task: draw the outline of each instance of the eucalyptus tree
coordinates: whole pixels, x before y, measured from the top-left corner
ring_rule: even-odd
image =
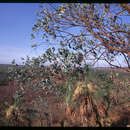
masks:
[[[84,3],[64,3],[62,4],[48,4],[49,6],[47,9],[46,5],[44,8],[44,4],[40,6],[40,10],[37,14],[38,18],[36,23],[33,28],[33,33],[31,34],[32,38],[35,38],[37,34],[42,38],[42,40],[46,42],[45,44],[51,43],[51,39],[53,42],[55,39],[55,44],[60,45],[59,52],[63,51],[66,59],[68,55],[64,53],[76,54],[83,55],[80,62],[92,61],[93,65],[99,61],[104,61],[110,65],[110,66],[118,68],[130,73],[130,68],[129,55],[130,51],[129,36],[129,31],[128,24],[124,18],[126,15],[129,16],[128,4],[98,4],[94,3],[90,4]],[[63,61],[63,59],[59,57],[58,61]]]

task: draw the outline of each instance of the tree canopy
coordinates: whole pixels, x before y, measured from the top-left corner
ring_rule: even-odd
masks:
[[[60,55],[58,61],[65,62],[70,60],[74,63],[72,60],[78,55],[76,63],[80,64],[83,60],[85,62],[88,61],[92,61],[93,65],[99,61],[104,61],[110,65],[110,66],[118,68],[126,72],[130,72],[130,42],[129,44],[130,38],[129,36],[130,32],[130,25],[124,19],[125,16],[129,16],[130,8],[129,4],[98,4],[94,3],[90,4],[86,3],[76,3],[52,4],[50,3],[48,8],[41,5],[40,10],[37,14],[38,18],[36,23],[33,28],[32,39],[36,37],[37,33],[42,39],[46,44],[53,43],[54,39],[56,44],[60,45],[59,51]],[[60,57],[63,53],[65,56]],[[75,56],[71,55],[75,53]],[[55,58],[59,55],[55,55]],[[62,61],[66,58],[66,60]],[[54,55],[51,56],[54,57]],[[54,47],[53,50],[54,52]]]

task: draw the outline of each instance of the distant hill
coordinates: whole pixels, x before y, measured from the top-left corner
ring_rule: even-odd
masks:
[[[12,67],[12,65],[10,64],[0,64],[0,85],[3,84],[1,85],[6,84],[8,84],[8,67]]]
[[[93,69],[97,70],[110,71],[122,72],[124,71],[121,70],[116,68],[106,67],[96,67]],[[124,73],[128,73],[126,72],[124,72]]]
[[[0,64],[0,72],[7,72],[8,71],[8,67],[12,67],[14,65],[8,64]]]
[[[15,67],[11,64],[0,64],[0,72],[6,72],[7,71],[9,67]],[[22,67],[22,65],[19,65],[19,67]]]

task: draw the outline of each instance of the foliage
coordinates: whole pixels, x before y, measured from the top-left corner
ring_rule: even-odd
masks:
[[[128,24],[123,22],[123,18],[126,14],[130,15],[128,10],[123,10],[124,6],[120,5],[110,4],[89,4],[73,3],[69,4],[65,3],[64,4],[60,4],[58,5],[54,4],[50,4],[49,8],[43,6],[39,7],[42,9],[37,13],[38,19],[36,25],[35,23],[33,29],[32,38],[34,38],[35,34],[39,34],[43,41],[46,41],[46,43],[50,43],[54,44],[53,40],[54,41],[58,40],[55,44],[59,45],[60,43],[62,49],[66,48],[65,49],[69,48],[72,52],[78,52],[82,54],[81,59],[81,61],[84,60],[92,61],[93,63],[94,64],[100,60],[103,60],[109,64],[110,66],[119,68],[125,71],[129,72],[130,67],[129,62],[129,50],[130,46],[128,42],[129,42],[129,26],[126,25]],[[118,60],[117,57],[121,57],[125,62],[126,68],[124,68]],[[114,8],[116,7],[117,9]],[[116,64],[114,63],[117,62]]]

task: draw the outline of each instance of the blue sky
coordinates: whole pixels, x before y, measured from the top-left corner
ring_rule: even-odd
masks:
[[[50,46],[46,44],[42,46],[37,48],[37,50],[35,50],[31,48],[31,44],[32,44],[38,41],[34,40],[36,41],[31,40],[30,34],[32,33],[32,28],[35,23],[36,23],[37,19],[36,12],[38,12],[40,9],[40,3],[18,3],[0,3],[0,64],[10,64],[13,59],[15,59],[18,64],[20,64],[22,63],[21,58],[22,57],[26,58],[27,55],[31,57],[35,56],[39,56],[45,49],[49,47]],[[124,17],[124,21],[129,23],[130,19],[129,17],[128,17]],[[43,6],[48,6],[48,4],[43,4]],[[99,67],[102,63],[98,63]]]
[[[35,51],[31,49],[31,44],[35,42],[31,40],[30,35],[31,34],[33,25],[36,23],[37,18],[36,13],[39,9],[39,5],[41,4],[32,3],[26,4],[19,3],[21,4],[7,3],[0,3],[0,64],[9,63],[11,63],[12,59],[16,59],[17,62],[21,64],[20,57],[26,57],[26,55],[32,56],[36,56],[43,50],[37,50]],[[41,49],[40,47],[39,49]]]

